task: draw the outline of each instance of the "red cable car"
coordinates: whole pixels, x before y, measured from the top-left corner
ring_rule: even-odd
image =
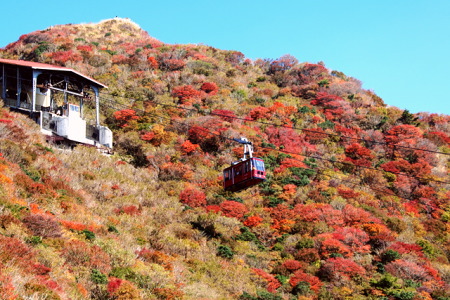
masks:
[[[225,190],[235,192],[248,188],[266,180],[266,174],[265,170],[264,161],[260,158],[256,158],[252,157],[253,151],[252,143],[243,137],[242,139],[233,139],[236,141],[244,145],[244,157],[239,161],[234,163],[228,168],[224,169],[223,174],[224,181],[223,185]],[[248,154],[249,158],[246,158]]]

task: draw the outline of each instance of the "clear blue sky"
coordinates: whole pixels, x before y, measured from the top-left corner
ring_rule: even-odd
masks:
[[[450,114],[449,74],[450,62],[450,0],[309,0],[259,0],[195,1],[177,0],[167,1],[107,0],[81,0],[65,3],[52,0],[41,2],[27,0],[23,1],[2,1],[0,48],[15,41],[23,34],[61,24],[97,23],[102,20],[116,17],[129,18],[154,37],[168,44],[204,44],[222,49],[242,51],[247,58],[277,58],[285,54],[291,54],[301,62],[316,62],[323,61],[328,68],[339,71],[363,81],[363,88],[373,90],[389,105],[414,112],[425,111],[435,113]]]

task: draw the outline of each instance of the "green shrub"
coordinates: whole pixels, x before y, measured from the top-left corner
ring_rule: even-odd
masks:
[[[41,42],[38,47],[34,50],[34,54],[37,56],[39,56],[43,54],[45,52],[49,50],[49,46],[48,42]]]
[[[385,273],[381,278],[377,280],[375,279],[370,280],[370,284],[374,287],[383,290],[388,290],[392,288],[397,288],[399,285],[397,283],[398,278],[394,276],[389,273]]]
[[[116,233],[118,234],[119,232],[115,226],[113,225],[108,225],[108,232]]]
[[[324,79],[320,81],[319,80],[318,85],[321,87],[328,87],[329,84],[329,80],[325,79]]]
[[[257,291],[257,300],[282,300],[282,297],[278,295],[276,295],[267,291],[261,290],[259,291]]]
[[[307,295],[311,292],[310,287],[310,283],[309,283],[305,281],[301,281],[293,288],[292,292],[293,294],[302,295]]]
[[[231,248],[225,245],[219,245],[217,249],[217,255],[224,258],[228,259],[232,259],[234,255],[234,253],[231,249]]]
[[[39,236],[33,236],[28,238],[27,237],[26,242],[29,244],[33,245],[37,245],[42,243],[42,238]]]
[[[394,291],[392,291],[388,294],[394,297],[399,300],[411,300],[415,298],[416,292],[414,291],[396,290]]]
[[[426,240],[420,239],[422,240],[419,240],[415,243],[418,245],[422,248],[422,250],[426,256],[432,258],[436,256],[436,252],[434,248],[431,244],[431,243]]]
[[[335,125],[332,121],[326,120],[327,121],[318,124],[318,128],[319,127],[323,129],[334,129]]]
[[[314,240],[310,238],[301,238],[296,244],[296,249],[313,248],[314,248]]]
[[[95,283],[96,284],[104,284],[108,283],[108,277],[104,274],[98,270],[96,269],[92,269],[91,272],[91,281]]]
[[[91,231],[84,229],[86,230],[84,230],[80,233],[84,234],[85,238],[88,240],[94,240],[95,238],[95,234]]]
[[[302,106],[302,107],[298,109],[299,114],[300,113],[304,113],[303,114],[305,113],[309,113],[310,112],[310,108],[306,106]]]
[[[387,250],[381,254],[381,259],[382,263],[386,264],[393,261],[398,259],[401,257],[399,253],[397,251],[390,249]]]

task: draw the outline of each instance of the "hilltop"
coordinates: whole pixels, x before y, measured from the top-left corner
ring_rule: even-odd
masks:
[[[239,51],[220,50],[206,45],[170,45],[155,39],[130,20],[115,18],[95,24],[60,25],[26,34],[0,51],[0,58],[28,60],[70,67],[108,85],[101,93],[102,120],[114,131],[114,155],[105,156],[90,148],[79,146],[72,151],[63,151],[45,142],[34,122],[5,108],[0,108],[0,294],[3,299],[27,299],[33,297],[49,299],[429,299],[450,299],[449,187],[450,117],[431,113],[413,114],[388,105],[372,91],[364,90],[359,80],[327,68],[325,63],[302,62],[288,54],[279,58],[251,60]],[[244,136],[254,143],[257,156],[265,160],[268,181],[237,193],[225,192],[222,187],[222,170],[242,156],[242,146],[232,140]]]

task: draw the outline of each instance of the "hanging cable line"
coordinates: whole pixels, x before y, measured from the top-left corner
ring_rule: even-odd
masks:
[[[434,182],[444,184],[450,184],[450,181],[445,181],[419,177],[408,174],[397,172],[381,170],[373,167],[363,166],[357,166],[349,162],[330,159],[325,158],[321,156],[290,152],[282,149],[275,149],[262,146],[258,146],[260,148],[272,151],[276,151],[290,155],[295,155],[302,156],[332,163],[333,164],[338,163],[354,167],[376,171],[381,172],[390,173],[399,176],[403,176],[411,178],[418,180],[422,182]],[[218,136],[220,138],[235,142],[232,138],[225,137],[219,134],[212,132],[205,128],[200,127],[199,129],[212,135]],[[157,117],[161,118],[165,118],[170,120],[174,122],[178,122],[168,117],[159,115],[155,113],[150,113],[139,109],[135,109],[136,111]],[[129,109],[129,107],[123,104],[110,99],[107,99],[111,102],[115,102],[120,105],[124,109]],[[110,108],[117,109],[117,107],[109,106]]]
[[[300,128],[299,127],[283,125],[246,118],[226,115],[218,113],[209,112],[208,114],[214,116],[225,117],[229,119],[241,120],[241,121],[258,123],[264,125],[268,125],[307,132],[326,136],[339,137],[337,138],[352,140],[360,142],[377,144],[387,146],[391,146],[397,148],[401,148],[407,150],[422,151],[436,154],[440,154],[450,156],[450,153],[447,153],[428,149],[418,148],[400,145],[391,145],[390,143],[372,140],[363,139],[363,138],[350,137],[334,133],[330,133],[322,132],[310,129]],[[155,100],[147,100],[162,106],[171,107],[182,110],[193,111],[193,112],[202,113],[197,109],[193,108],[181,107],[177,105],[171,104],[166,104],[159,102]],[[119,96],[101,92],[103,94],[115,97],[120,97],[129,100],[135,101],[137,100],[127,97],[123,96]]]
[[[281,152],[287,154],[295,154],[293,155],[303,156],[316,159],[329,161],[333,164],[335,163],[339,163],[339,161],[324,159],[322,157],[303,155],[305,154],[299,154],[291,153],[286,151],[265,147],[260,146],[260,148],[267,149],[267,150]],[[388,196],[392,196],[406,200],[412,201],[416,199],[401,196],[396,194],[392,191],[388,190],[382,190],[374,188],[369,186],[370,190],[384,194]],[[362,182],[355,182],[348,179],[337,178],[325,173],[319,173],[323,176],[327,176],[331,179],[339,180],[338,181],[355,185],[362,186]],[[198,128],[207,133],[218,136],[219,138],[231,141],[231,142],[235,142],[234,138],[225,137],[210,131],[204,128]],[[317,167],[313,168],[303,167],[302,169],[318,172],[316,171],[326,171],[332,168],[327,168]],[[147,113],[155,117],[165,118],[170,121],[174,121],[170,119],[170,118],[152,113]],[[105,105],[108,107],[114,109],[118,108],[110,105]],[[298,159],[293,158],[293,159],[302,162],[304,161]],[[119,104],[124,108],[129,108],[121,104]],[[354,166],[353,164],[348,163],[349,165]],[[407,175],[405,174],[398,174],[401,175]],[[375,169],[377,171],[381,170]],[[443,181],[439,183],[444,183]]]

